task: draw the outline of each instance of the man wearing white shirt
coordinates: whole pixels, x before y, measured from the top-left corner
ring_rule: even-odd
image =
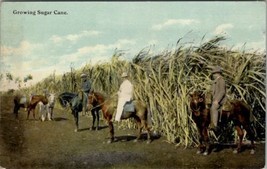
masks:
[[[119,121],[121,120],[121,116],[123,111],[123,107],[126,102],[132,100],[133,98],[133,87],[132,83],[128,80],[128,74],[125,72],[124,72],[121,77],[123,78],[123,81],[121,85],[120,86],[118,93],[118,101],[117,110],[115,118],[115,121]]]

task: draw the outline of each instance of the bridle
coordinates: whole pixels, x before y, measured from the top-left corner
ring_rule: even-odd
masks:
[[[108,100],[106,100],[100,104],[96,105],[98,106],[91,107],[91,110],[96,108],[100,107],[105,104]],[[92,98],[95,99],[97,101],[96,97],[94,93],[88,95],[88,99],[89,101],[89,96],[94,97]],[[112,98],[118,94],[115,94],[110,97],[111,98]],[[91,102],[90,105],[93,105]],[[93,100],[93,101],[94,101],[94,100]]]

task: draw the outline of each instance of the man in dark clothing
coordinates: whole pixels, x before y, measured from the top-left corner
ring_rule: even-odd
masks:
[[[91,90],[91,84],[89,80],[88,78],[87,80],[87,75],[83,73],[82,75],[81,73],[81,89],[83,92],[84,96],[83,99],[84,97],[83,102],[83,114],[86,114],[84,113],[88,111],[87,105],[88,97],[88,96]]]
[[[225,81],[222,76],[222,71],[221,67],[217,66],[212,70],[213,81],[212,88],[212,99],[211,114],[211,122],[210,129],[215,130],[213,131],[218,131],[218,129],[219,129],[217,125],[218,121],[219,111],[223,104],[225,103],[226,99],[226,86]]]

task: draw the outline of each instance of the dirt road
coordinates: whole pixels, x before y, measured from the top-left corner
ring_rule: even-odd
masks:
[[[161,168],[219,168],[263,168],[265,165],[265,143],[258,143],[255,155],[251,155],[249,149],[245,150],[239,154],[232,154],[232,147],[224,147],[224,149],[218,152],[212,152],[209,156],[197,155],[196,148],[191,148],[177,147],[173,144],[169,144],[164,137],[157,138],[149,145],[144,141],[134,142],[136,130],[119,130],[116,126],[115,131],[118,141],[111,144],[107,144],[108,138],[108,129],[104,121],[101,122],[102,129],[98,131],[94,131],[88,130],[92,120],[91,117],[81,116],[81,120],[80,124],[81,132],[74,133],[74,124],[72,114],[59,109],[55,109],[54,121],[47,121],[43,122],[35,120],[26,120],[26,112],[21,108],[19,115],[19,120],[15,120],[12,113],[13,107],[12,97],[2,95],[0,105],[1,109],[0,124],[0,166],[9,169],[54,169],[101,168],[119,168],[127,169],[140,168],[144,169]]]

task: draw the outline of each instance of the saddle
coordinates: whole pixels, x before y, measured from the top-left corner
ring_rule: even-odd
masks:
[[[227,99],[224,104],[223,104],[221,109],[224,111],[231,111],[232,109],[232,103],[231,105],[230,100]]]
[[[132,114],[134,111],[135,113],[135,109],[132,99],[131,101],[127,101],[124,105],[123,107],[123,111],[121,117],[123,119],[129,118]]]
[[[20,97],[22,98],[20,99],[19,104],[26,104],[27,101],[26,96],[22,96],[24,97]]]
[[[133,100],[129,101],[128,101],[124,104],[123,108],[123,112],[135,112],[135,108],[133,102]]]

